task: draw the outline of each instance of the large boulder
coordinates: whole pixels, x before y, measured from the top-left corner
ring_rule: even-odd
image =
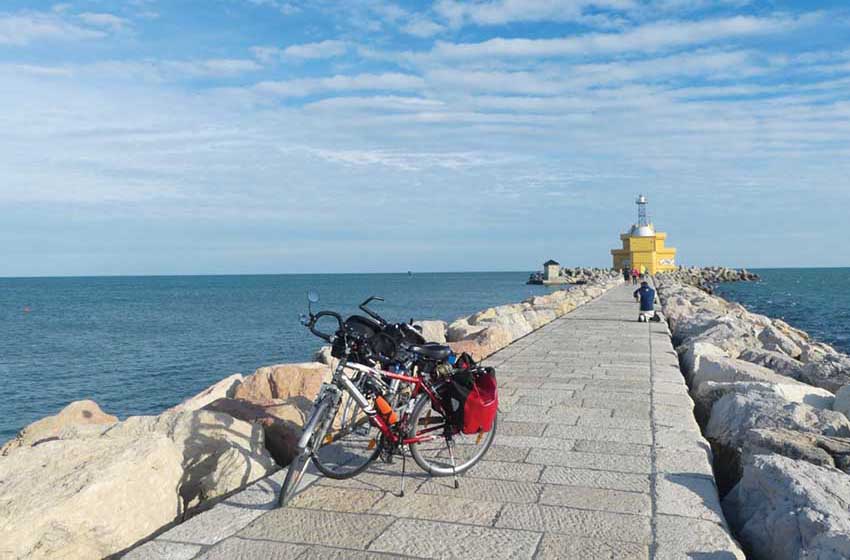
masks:
[[[838,470],[791,459],[778,455],[755,455],[744,466],[742,479],[723,500],[724,511],[730,524],[751,552],[751,557],[757,560],[835,559],[850,558],[850,477]]]
[[[46,558],[81,559],[101,558],[117,553],[172,522],[182,509],[179,488],[185,477],[182,453],[166,435],[153,433],[144,437],[122,438],[101,437],[93,439],[53,440],[18,449],[13,455],[0,459],[0,557],[11,559],[35,559]]]
[[[841,387],[850,383],[850,356],[842,354],[836,353],[834,354],[826,354],[820,361],[811,361],[804,366],[801,372],[801,380],[812,385],[826,389],[833,392],[837,392]]]
[[[695,341],[689,341],[680,346],[676,349],[680,357],[680,363],[686,378],[690,382],[694,373],[699,369],[700,361],[703,356],[708,357],[729,357],[725,351],[718,347],[707,342]]]
[[[470,324],[468,318],[460,318],[448,325],[446,335],[447,342],[455,342],[469,339],[487,327],[483,325],[474,325]]]
[[[844,385],[835,393],[835,400],[833,405],[833,409],[842,413],[850,419],[850,385]]]
[[[42,442],[60,438],[63,431],[69,427],[84,425],[110,425],[118,422],[118,418],[102,411],[95,401],[89,400],[82,400],[72,402],[55,415],[43,418],[27,426],[17,434],[15,438],[5,443],[0,450],[0,456],[6,456],[16,449],[23,447],[30,447]]]
[[[795,328],[780,319],[772,319],[772,326],[779,330],[787,337],[792,340],[794,344],[801,348],[810,342],[810,336],[805,332]]]
[[[305,398],[311,401],[315,398],[322,383],[330,380],[331,371],[328,365],[316,362],[284,364],[262,367],[256,370],[254,374],[245,377],[242,383],[236,390],[232,397],[250,401],[265,402],[278,399]]]
[[[717,400],[712,407],[710,417],[705,429],[705,435],[713,442],[732,449],[740,449],[748,431],[756,429],[786,429],[842,437],[850,437],[850,421],[843,415],[831,410],[818,409],[806,404],[788,401],[776,394],[751,391],[745,394],[729,393]]]
[[[748,432],[745,437],[742,454],[745,464],[751,455],[777,453],[792,459],[804,460],[816,465],[834,467],[846,472],[850,471],[850,438],[836,437],[807,432],[801,432],[784,429],[756,429]]]
[[[421,327],[421,332],[426,341],[444,344],[446,341],[447,328],[448,326],[446,322],[433,320],[426,320],[422,321],[415,321],[413,325]]]
[[[175,446],[182,457],[183,476],[179,488],[179,495],[182,501],[181,511],[185,511],[205,502],[222,496],[240,488],[276,470],[275,462],[264,446],[264,436],[261,428],[223,413],[204,410],[196,411],[166,412],[158,416],[138,416],[132,417],[102,432],[98,439],[130,440],[165,435]],[[92,437],[89,433],[81,437]]]
[[[278,466],[287,466],[294,457],[303,424],[310,409],[310,404],[303,402],[292,403],[288,406],[282,406],[274,401],[263,403],[231,398],[222,398],[207,405],[206,410],[228,414],[233,417],[260,426],[264,433],[264,445]],[[293,417],[297,408],[297,419]]]
[[[244,379],[242,375],[237,373],[223,379],[190,398],[185,400],[171,409],[171,411],[185,411],[198,410],[203,408],[210,403],[222,398],[233,397],[239,387]]]
[[[467,353],[477,361],[481,360],[505,347],[515,340],[510,331],[500,325],[494,325],[483,330],[479,333],[474,338],[456,342],[450,342],[449,345],[456,354]]]
[[[777,384],[800,384],[792,379],[779,375],[767,368],[739,359],[713,355],[703,355],[698,362],[698,366],[691,376],[691,386],[694,391],[698,390],[700,385],[708,381],[723,382],[754,381]]]
[[[823,360],[827,356],[839,353],[833,348],[827,344],[816,342],[809,342],[801,345],[802,351],[800,358],[800,361],[806,364]]]
[[[743,351],[737,358],[768,368],[781,375],[799,380],[802,374],[803,364],[800,362],[783,353],[759,348],[750,348]]]
[[[799,358],[803,350],[784,332],[772,324],[762,330],[758,335],[758,339],[766,350],[783,353],[792,358]]]
[[[826,390],[802,384],[780,383],[782,384],[749,381],[727,382],[719,382],[709,381],[700,385],[692,394],[698,410],[710,411],[714,403],[723,396],[730,393],[744,394],[753,393],[773,394],[788,402],[794,402],[808,405],[818,409],[832,409],[835,397]]]

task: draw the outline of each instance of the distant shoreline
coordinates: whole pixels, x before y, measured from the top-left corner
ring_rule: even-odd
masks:
[[[371,276],[388,275],[408,276],[408,271],[387,271],[383,272],[285,272],[263,273],[202,273],[180,274],[140,274],[68,275],[0,276],[0,280],[59,279],[130,278],[203,278],[226,277],[251,277],[292,276]],[[536,268],[529,269],[472,270],[466,271],[410,271],[414,275],[479,274],[526,273]],[[850,269],[850,265],[844,266],[798,266],[776,267],[764,267],[758,268],[733,266],[729,268],[744,268],[756,272],[766,270],[833,270]]]

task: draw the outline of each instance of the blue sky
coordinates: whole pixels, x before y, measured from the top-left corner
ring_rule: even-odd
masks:
[[[650,198],[650,214],[680,252],[680,263],[750,266],[850,266],[850,9],[841,2],[749,2],[745,0],[439,0],[435,2],[250,0],[24,2],[5,0],[0,13],[0,276],[535,269],[550,256],[568,265],[608,265],[619,234],[635,219],[634,196],[641,191]]]

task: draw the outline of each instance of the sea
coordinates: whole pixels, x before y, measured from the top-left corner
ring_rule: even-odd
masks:
[[[495,305],[518,302],[531,295],[546,293],[550,288],[525,284],[528,272],[497,272],[489,273],[450,273],[121,277],[40,278],[0,278],[0,373],[7,387],[0,403],[0,442],[10,439],[22,426],[59,410],[72,401],[86,398],[96,400],[104,411],[121,417],[140,414],[156,414],[234,372],[249,374],[262,365],[309,360],[322,343],[300,324],[299,315],[307,310],[307,290],[316,290],[321,298],[313,310],[330,309],[346,315],[357,312],[356,305],[373,294],[385,298],[372,306],[389,320],[438,319],[449,321]],[[760,313],[779,318],[850,354],[850,268],[825,269],[755,269],[762,281],[719,285],[717,293]]]
[[[299,323],[299,315],[307,311],[307,290],[318,291],[320,300],[313,310],[331,309],[345,316],[357,312],[357,305],[373,294],[385,299],[370,306],[392,322],[422,319],[452,320],[495,305],[521,301],[531,295],[546,293],[550,288],[525,284],[529,272],[495,272],[487,273],[442,273],[117,277],[0,278],[0,373],[6,388],[0,403],[0,444],[26,425],[40,418],[57,412],[73,400],[94,399],[104,411],[122,417],[141,414],[157,414],[234,372],[249,374],[261,366],[286,362],[308,361],[323,343]]]
[[[807,332],[817,341],[826,342],[842,352],[850,354],[850,268],[782,268],[778,269],[749,269],[760,276],[761,281],[728,283],[718,285],[715,293],[727,299],[741,303],[750,310],[774,318],[782,319],[791,325]]]

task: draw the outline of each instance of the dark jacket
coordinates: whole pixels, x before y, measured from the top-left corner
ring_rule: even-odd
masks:
[[[635,291],[633,295],[640,298],[640,311],[654,311],[655,290],[654,290],[648,286],[642,286]]]

